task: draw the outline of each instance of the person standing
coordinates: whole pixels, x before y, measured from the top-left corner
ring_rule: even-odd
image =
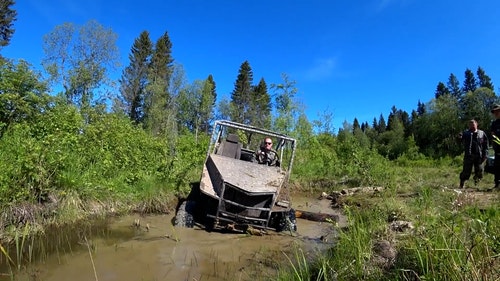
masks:
[[[495,119],[492,123],[491,126],[492,142],[492,146],[494,150],[495,156],[493,167],[494,175],[494,188],[499,190],[500,186],[500,104],[495,104],[490,112],[494,115]]]
[[[469,179],[473,168],[474,168],[474,183],[477,184],[483,177],[483,168],[482,163],[486,160],[487,154],[488,144],[488,140],[487,136],[483,131],[478,129],[478,124],[476,120],[473,119],[468,122],[469,128],[459,135],[459,139],[460,138],[464,146],[464,153],[463,168],[460,174],[460,188],[463,188],[465,181]]]

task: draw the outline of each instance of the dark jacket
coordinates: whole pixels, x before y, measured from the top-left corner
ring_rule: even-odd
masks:
[[[260,164],[266,164],[270,166],[280,166],[280,163],[278,155],[276,151],[272,150],[266,150],[265,148],[261,148],[255,153],[255,157],[256,161]]]
[[[488,143],[488,139],[486,134],[482,130],[478,130],[475,132],[469,131],[471,130],[467,130],[462,133],[462,137],[461,137],[464,148],[465,156],[477,155],[481,158],[485,158],[487,155]]]
[[[494,136],[496,136],[500,138],[500,119],[496,119],[496,120],[492,122],[491,127],[491,132],[494,139]],[[492,145],[496,155],[500,153],[500,144],[496,143],[493,138],[492,143]]]

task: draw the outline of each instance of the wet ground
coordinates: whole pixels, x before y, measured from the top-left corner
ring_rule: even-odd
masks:
[[[262,236],[253,236],[245,234],[210,232],[197,228],[190,229],[174,227],[171,222],[173,215],[160,215],[143,217],[136,215],[117,218],[109,225],[105,234],[87,238],[83,237],[80,242],[69,250],[52,254],[41,263],[35,264],[23,273],[16,276],[16,280],[86,281],[91,280],[110,281],[119,280],[123,281],[152,280],[273,280],[278,264],[290,264],[289,258],[293,261],[300,248],[308,258],[331,247],[335,231],[331,224],[297,219],[297,233],[284,232],[280,233],[271,232]],[[294,199],[294,209],[335,214],[329,206],[329,201],[303,197]],[[340,224],[346,223],[341,219]]]

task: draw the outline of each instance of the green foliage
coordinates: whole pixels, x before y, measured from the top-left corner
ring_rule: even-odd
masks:
[[[438,279],[442,276],[446,276],[451,280],[495,280],[499,274],[494,270],[495,264],[495,257],[500,251],[499,227],[500,217],[496,207],[479,208],[468,203],[467,195],[460,195],[445,197],[437,195],[435,191],[429,190],[425,200],[426,204],[422,218],[419,223],[417,233],[402,241],[400,254],[395,267],[411,270],[414,274],[426,279]],[[432,211],[443,200],[451,200],[448,208]]]
[[[275,116],[273,124],[274,129],[285,134],[290,134],[294,131],[296,122],[298,117],[302,111],[300,106],[295,99],[295,95],[297,94],[298,90],[295,86],[296,82],[290,79],[286,74],[282,74],[282,83],[272,84],[271,87],[275,93]]]
[[[280,271],[279,280],[442,280],[444,275],[446,280],[496,280],[500,277],[498,258],[500,251],[500,214],[498,210],[498,193],[459,192],[445,187],[451,181],[446,175],[460,167],[454,164],[454,159],[447,158],[437,161],[422,158],[416,161],[406,159],[407,163],[404,167],[397,165],[392,167],[401,177],[395,180],[397,186],[409,186],[402,192],[385,191],[368,199],[366,194],[353,195],[351,200],[345,200],[346,205],[343,210],[348,218],[348,226],[338,230],[338,237],[330,251],[322,253],[314,260],[303,263],[303,255],[297,255],[294,259],[290,258],[288,269]],[[377,252],[374,246],[379,240],[385,240],[391,244],[396,254],[394,259],[388,260],[381,264],[376,259]],[[413,227],[403,232],[396,231],[389,226],[395,219],[411,222]],[[368,205],[355,204],[363,200],[370,200]],[[452,177],[457,180],[457,172]],[[397,163],[402,164],[399,158]]]
[[[174,70],[173,59],[171,54],[172,50],[172,44],[167,32],[166,32],[156,41],[148,71],[148,84],[146,88],[146,92],[144,98],[144,124],[146,129],[154,136],[166,136],[168,132],[176,131],[175,122],[174,96],[170,88],[172,82]]]
[[[123,193],[134,193],[134,184],[143,179],[152,177],[160,179],[165,178],[164,173],[168,173],[168,161],[169,153],[165,142],[160,139],[148,136],[141,128],[135,126],[124,116],[94,112],[92,116],[93,123],[86,124],[78,109],[63,102],[57,102],[55,106],[46,110],[31,127],[27,123],[18,124],[9,129],[0,141],[2,145],[1,162],[3,173],[0,179],[1,198],[5,202],[20,200],[33,200],[44,201],[49,193],[59,191],[75,190],[82,196],[99,197]]]
[[[391,119],[391,129],[383,132],[377,136],[374,145],[377,150],[379,154],[392,160],[396,159],[400,156],[407,152],[409,148],[409,144],[408,140],[405,136],[404,128],[402,122],[398,119]]]
[[[230,110],[229,114],[232,121],[247,124],[252,124],[250,108],[251,106],[251,101],[253,77],[253,72],[250,65],[248,61],[244,61],[241,65],[238,74],[237,78],[235,82],[235,87],[231,94]]]
[[[17,12],[16,10],[12,9],[12,7],[15,3],[14,0],[0,0],[0,48],[8,45],[12,36],[14,32],[13,23],[16,20]]]
[[[464,129],[460,120],[460,109],[458,101],[452,96],[448,95],[443,95],[429,104],[429,110],[424,114],[420,116],[414,121],[415,131],[415,141],[424,154],[434,157],[441,157],[447,155],[457,155],[461,153],[462,149],[458,141],[456,135]]]
[[[178,127],[182,129],[187,129],[188,131],[197,133],[201,131],[206,134],[210,133],[208,132],[213,115],[213,105],[214,103],[212,89],[213,85],[207,80],[203,81],[197,80],[192,85],[181,90],[176,100],[177,108],[177,117]]]
[[[393,171],[386,168],[390,164],[389,161],[367,146],[362,146],[360,142],[350,133],[343,131],[336,137],[329,134],[321,134],[308,140],[299,147],[294,166],[294,173],[299,182],[303,182],[307,185],[316,185],[316,183],[338,183],[347,184],[350,186],[373,185],[377,184],[393,186],[392,181],[394,177]]]
[[[29,65],[26,61],[21,61],[15,64],[11,61],[5,60],[0,60],[0,137],[7,128],[12,124],[24,121],[30,122],[35,121],[40,113],[47,105],[48,101],[47,97],[44,93],[46,89],[46,84],[40,81],[40,74],[31,70]]]
[[[478,128],[488,131],[491,124],[491,115],[490,110],[498,99],[493,91],[485,87],[478,88],[472,92],[467,92],[464,96],[462,102],[464,106],[464,116],[463,120],[464,128],[466,128],[468,120],[472,119],[476,119],[478,122]]]
[[[129,56],[130,64],[123,70],[122,77],[120,81],[120,100],[122,104],[119,106],[131,119],[137,123],[143,122],[144,112],[144,94],[146,89],[148,73],[149,69],[148,68],[153,49],[153,45],[149,37],[149,32],[143,31],[140,35],[134,42]]]
[[[476,72],[478,80],[478,86],[479,88],[484,87],[489,89],[492,91],[494,91],[494,87],[490,77],[485,73],[484,68],[483,70],[480,66],[477,68],[477,72]]]
[[[67,100],[83,108],[88,108],[103,97],[97,96],[97,91],[109,82],[107,74],[109,68],[114,68],[118,63],[118,50],[116,45],[117,35],[110,29],[104,27],[95,20],[91,20],[81,26],[76,26],[70,23],[66,23],[55,27],[51,32],[44,36],[44,47],[45,57],[42,64],[54,82],[62,82],[62,86]]]

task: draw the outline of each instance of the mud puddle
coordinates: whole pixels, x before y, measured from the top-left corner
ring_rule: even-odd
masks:
[[[117,218],[109,225],[108,234],[86,238],[80,242],[78,248],[74,247],[71,252],[53,254],[42,263],[34,264],[24,272],[16,276],[15,280],[86,281],[90,280],[109,281],[119,280],[123,281],[152,280],[270,280],[275,275],[279,264],[290,264],[289,259],[294,260],[299,248],[307,256],[312,256],[331,247],[335,230],[331,224],[297,219],[298,231],[292,235],[288,232],[277,233],[273,232],[262,236],[251,236],[244,234],[210,232],[197,228],[190,229],[173,227],[172,222],[173,215],[161,215],[141,217],[137,215]],[[296,198],[294,208],[316,212],[335,213],[329,206],[329,200],[317,200],[309,198]]]

